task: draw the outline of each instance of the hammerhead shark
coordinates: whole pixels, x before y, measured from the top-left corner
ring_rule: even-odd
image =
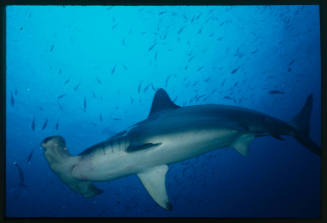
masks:
[[[168,210],[172,210],[172,206],[169,200],[165,183],[165,176],[168,170],[168,164],[186,160],[217,149],[229,147],[233,148],[246,157],[250,143],[257,137],[270,136],[283,141],[282,135],[291,136],[311,152],[319,156],[322,152],[319,146],[309,138],[309,124],[313,101],[312,93],[308,96],[302,109],[289,123],[263,113],[245,108],[227,105],[207,104],[187,106],[181,107],[172,102],[165,90],[161,88],[155,92],[150,112],[147,118],[114,135],[108,139],[93,146],[74,156],[69,153],[64,138],[60,136],[53,136],[45,138],[41,143],[45,157],[51,169],[60,179],[64,183],[76,192],[88,198],[104,193],[91,182],[112,180],[133,174],[136,174],[154,201],[160,206]]]

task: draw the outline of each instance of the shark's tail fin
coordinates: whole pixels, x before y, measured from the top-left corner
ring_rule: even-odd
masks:
[[[84,181],[77,179],[72,176],[72,170],[78,162],[78,157],[70,155],[68,151],[66,146],[65,141],[62,136],[53,136],[47,138],[42,141],[41,145],[44,150],[44,155],[52,171],[59,177],[62,182],[71,188],[71,189],[87,198],[95,196],[103,192],[102,190],[97,188],[89,181]]]
[[[307,98],[305,104],[299,113],[292,119],[290,123],[294,130],[293,136],[303,145],[307,148],[312,152],[320,156],[321,154],[321,150],[319,146],[314,142],[312,140],[309,135],[310,135],[310,118],[312,109],[313,101],[313,97],[311,93]]]

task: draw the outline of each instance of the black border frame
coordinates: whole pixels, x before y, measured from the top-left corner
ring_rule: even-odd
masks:
[[[222,222],[267,222],[271,223],[288,222],[308,222],[312,223],[327,222],[327,166],[326,162],[327,154],[326,150],[327,136],[327,112],[326,108],[327,92],[327,75],[326,70],[327,54],[327,1],[325,0],[201,0],[153,0],[149,1],[143,0],[86,0],[4,0],[0,1],[0,34],[0,42],[1,46],[0,51],[0,100],[1,104],[0,123],[1,128],[0,133],[0,196],[0,222],[42,222],[46,221],[51,222],[55,222],[59,221],[64,222],[104,222],[116,220],[120,220],[124,221],[134,219],[132,218],[43,218],[5,218],[6,209],[5,181],[6,133],[6,6],[13,5],[320,5],[320,28],[321,62],[321,143],[322,150],[321,161],[321,217],[317,219],[281,218],[176,218],[176,220],[185,220],[189,221],[194,220],[200,221],[207,220],[212,220]],[[168,221],[172,218],[140,218],[140,220],[159,220]]]

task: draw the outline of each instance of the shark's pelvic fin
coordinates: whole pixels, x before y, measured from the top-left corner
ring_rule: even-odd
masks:
[[[173,103],[164,89],[161,88],[157,90],[153,99],[152,105],[149,116],[157,112],[165,110],[174,109],[180,108],[181,107]]]
[[[240,153],[245,156],[248,154],[248,149],[250,142],[256,137],[252,134],[242,134],[232,145],[232,147]]]
[[[168,210],[172,210],[172,206],[170,202],[169,201],[166,189],[165,182],[165,176],[168,169],[168,165],[160,165],[162,166],[157,166],[140,173],[137,174],[142,183],[150,195],[157,204],[164,208]]]

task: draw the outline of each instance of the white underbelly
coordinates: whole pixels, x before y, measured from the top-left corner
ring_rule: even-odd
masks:
[[[206,130],[187,132],[171,135],[163,135],[151,138],[148,139],[146,143],[162,143],[159,146],[134,152],[119,151],[114,153],[101,156],[95,156],[89,159],[82,160],[78,163],[73,171],[74,176],[81,179],[95,181],[106,181],[132,174],[137,173],[152,167],[164,164],[168,164],[188,159],[216,149],[227,147],[240,135],[236,130],[219,129],[221,130],[212,129],[214,130]]]

